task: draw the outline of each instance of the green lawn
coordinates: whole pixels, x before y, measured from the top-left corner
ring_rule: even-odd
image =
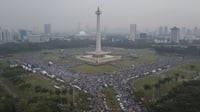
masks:
[[[151,49],[136,49],[136,52],[140,55],[155,55],[155,51]]]
[[[107,88],[104,88],[103,92],[104,92],[106,98],[106,102],[109,108],[109,110],[110,108],[112,112],[115,112],[120,110],[120,107],[118,102],[115,96],[117,95],[115,94],[113,88],[109,87],[105,87]]]
[[[58,55],[50,55],[52,56],[48,56],[43,59],[46,60],[51,61],[49,60],[53,61],[57,61],[61,60],[61,57]]]
[[[73,70],[84,73],[98,73],[111,72],[117,69],[117,68],[111,65],[107,64],[101,65],[96,65],[98,66],[94,65],[82,64],[84,65],[77,66],[73,68]]]
[[[38,55],[42,53],[42,51],[32,51],[30,52],[25,52],[15,53],[16,56],[21,56],[25,55],[29,56],[34,55]]]
[[[135,96],[139,98],[140,97],[144,96],[147,101],[152,100],[152,97],[155,101],[155,99],[159,99],[160,97],[165,95],[173,88],[180,84],[181,84],[182,80],[189,79],[191,79],[198,75],[193,72],[195,71],[188,70],[184,68],[188,68],[191,64],[190,62],[190,64],[186,64],[181,66],[182,67],[178,67],[175,69],[167,71],[164,72],[159,75],[155,75],[147,76],[146,77],[137,79],[133,81],[129,81],[129,85],[132,87],[134,87],[130,85],[134,85],[135,88],[134,89]],[[161,82],[164,80],[167,80],[167,78],[171,78],[170,81]],[[200,64],[198,64],[194,66],[196,67]],[[144,88],[146,87],[144,86],[150,86],[148,87]],[[157,84],[157,86],[154,85]],[[192,64],[194,64],[193,62]]]
[[[0,60],[0,68],[2,69],[6,67],[9,67],[8,61],[7,63],[5,60]]]
[[[122,61],[119,61],[115,63],[121,66],[128,67],[133,65],[137,63],[136,62],[132,60],[126,60]]]
[[[134,60],[139,63],[142,62],[155,62],[157,60],[155,56],[140,56]]]
[[[3,86],[1,81],[0,83],[0,97],[6,95],[7,93],[7,92]]]
[[[198,59],[196,62],[192,62],[187,64],[182,65],[180,68],[185,69],[191,71],[196,71],[200,72],[200,61]]]
[[[69,60],[64,60],[63,63],[70,66],[75,66],[80,63],[80,60],[76,59],[73,59]]]
[[[53,89],[54,84],[49,80],[48,80],[43,77],[36,75],[31,75],[23,77],[25,78],[26,83],[29,83],[33,86],[39,86],[49,89]]]
[[[128,59],[124,60],[118,61],[115,63],[121,66],[128,67],[134,65],[138,64],[136,63],[149,62],[154,62],[158,59],[154,56],[140,56],[137,58],[132,59],[126,60]]]

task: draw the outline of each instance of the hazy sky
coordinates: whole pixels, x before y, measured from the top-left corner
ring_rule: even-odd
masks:
[[[83,27],[86,25],[93,28],[96,24],[96,17],[94,14],[98,4],[103,12],[102,17],[102,27],[113,28],[129,28],[129,23],[136,23],[139,28],[154,28],[163,25],[173,26],[173,25],[190,27],[199,26],[200,28],[200,0],[0,0],[0,26],[4,27],[19,28],[30,28],[28,29],[37,28],[43,29],[43,24],[48,23],[52,24],[52,29],[58,31],[58,30],[65,31],[69,31],[77,29],[79,22]]]

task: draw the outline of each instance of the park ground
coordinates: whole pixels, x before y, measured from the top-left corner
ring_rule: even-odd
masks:
[[[62,49],[46,50],[33,52],[29,52],[19,53],[14,56],[17,57],[26,56],[28,57],[33,56],[38,57],[43,61],[47,61],[45,62],[52,61],[58,63],[62,63],[65,67],[65,65],[70,67],[72,69],[71,70],[82,73],[90,73],[88,74],[99,73],[112,72],[118,70],[122,68],[129,67],[133,66],[139,63],[146,62],[153,62],[157,60],[157,57],[156,52],[150,49],[119,49],[121,50],[116,49],[112,49],[112,55],[118,55],[122,56],[122,59],[114,62],[106,63],[97,66],[91,65],[93,64],[86,63],[75,58],[79,55],[84,55],[87,50],[87,48],[76,48],[74,49]]]
[[[194,79],[199,78],[200,68],[200,61],[194,61],[196,62],[192,62],[180,65],[172,69],[165,71],[161,72],[159,75],[154,74],[142,78],[134,79],[128,82],[129,86],[132,88],[135,98],[139,100],[143,100],[146,102],[150,102],[155,101],[164,96],[168,94],[169,91],[181,84],[185,81],[196,80]]]
[[[87,98],[92,97],[87,93],[83,92],[55,81],[56,80],[51,80],[46,77],[28,72],[19,67],[10,68],[9,66],[9,62],[2,60],[0,62],[0,111],[4,112],[9,111],[12,109],[17,112],[22,112],[22,110],[32,112],[40,112],[44,110],[50,112],[57,111],[58,107],[61,111],[71,111],[84,110],[88,110],[91,102],[88,102]],[[57,89],[53,86],[55,86],[55,85],[61,88]],[[10,105],[9,107],[7,106]]]
[[[157,60],[157,59],[156,55],[154,51],[150,49],[140,49],[132,50],[128,52],[127,51],[126,49],[123,49],[119,51],[116,50],[112,52],[115,52],[114,55],[118,55],[122,56],[122,59],[120,60],[108,63],[105,63],[101,65],[96,66],[89,64],[84,64],[86,63],[81,64],[78,66],[74,66],[72,69],[78,72],[87,73],[99,73],[112,72],[118,70],[122,68],[129,67],[131,67],[139,63],[146,62],[153,62]],[[132,56],[129,52],[133,52],[133,53],[137,54],[137,57]]]

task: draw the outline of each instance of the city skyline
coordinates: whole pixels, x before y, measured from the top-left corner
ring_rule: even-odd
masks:
[[[115,1],[114,0],[106,1],[102,1],[86,0],[82,1],[78,0],[72,1],[66,1],[62,0],[58,1],[46,1],[48,0],[36,1],[31,0],[27,1],[23,0],[9,1],[2,0],[0,5],[0,9],[1,17],[0,26],[4,27],[33,29],[34,28],[41,30],[42,29],[41,25],[48,23],[52,25],[54,31],[72,31],[77,29],[77,25],[80,23],[85,26],[92,28],[95,28],[94,24],[93,9],[99,5],[103,10],[105,16],[102,19],[102,26],[103,28],[119,30],[121,29],[128,30],[128,26],[133,23],[137,24],[139,29],[154,29],[161,25],[170,26],[170,27],[175,26],[182,27],[182,26],[191,28],[196,26],[199,27],[200,25],[198,21],[200,18],[199,13],[200,11],[198,7],[199,1],[197,0],[188,1],[182,0],[170,0],[166,1],[162,0],[151,0],[153,1],[137,0]],[[119,8],[123,6],[125,8]],[[185,8],[189,6],[191,8]]]
[[[200,102],[195,99],[200,99],[200,58],[200,12],[197,0],[123,0],[111,0],[107,1],[103,0],[46,0],[6,0],[0,0],[0,64],[0,112],[67,112],[75,112],[79,111],[84,112],[156,112],[199,112],[200,108],[199,106]]]

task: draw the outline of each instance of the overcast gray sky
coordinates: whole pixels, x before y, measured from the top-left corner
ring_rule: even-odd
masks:
[[[66,31],[78,29],[77,28],[79,22],[83,26],[87,25],[91,27],[94,27],[96,23],[96,17],[94,13],[99,4],[103,12],[102,17],[102,26],[110,28],[128,28],[130,23],[135,23],[141,28],[154,28],[163,25],[174,26],[172,25],[191,27],[200,26],[200,0],[0,0],[0,26],[4,27],[19,28],[42,28],[44,23],[48,23],[52,24],[52,28],[57,31],[57,30]]]

